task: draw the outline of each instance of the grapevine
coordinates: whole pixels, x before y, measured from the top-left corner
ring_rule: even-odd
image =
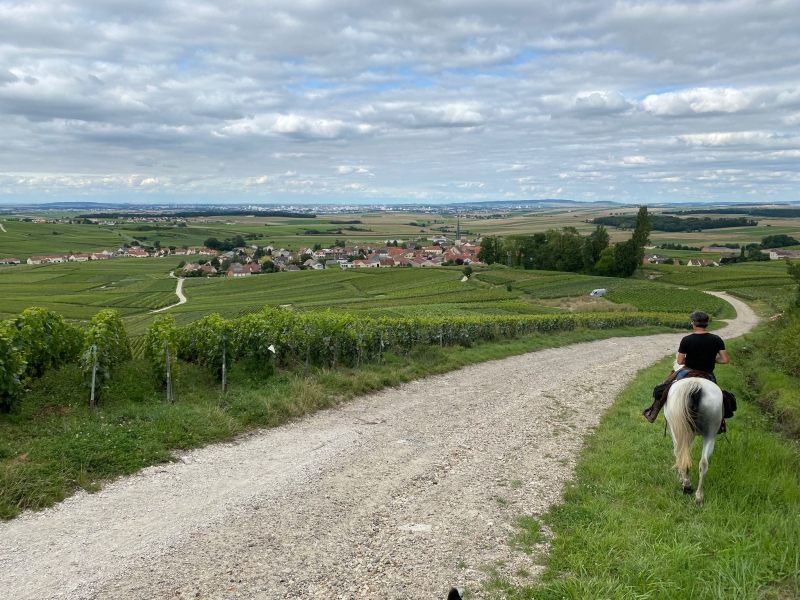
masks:
[[[144,338],[144,356],[152,363],[155,380],[161,385],[165,385],[167,376],[166,353],[166,345],[169,344],[170,350],[170,357],[171,376],[175,378],[177,367],[173,359],[177,346],[177,330],[173,316],[157,316],[153,324],[148,328]]]
[[[303,313],[270,308],[266,308],[260,312],[233,319],[225,319],[215,314],[177,329],[175,339],[181,359],[212,367],[219,372],[224,348],[230,361],[245,358],[268,361],[273,352],[276,363],[285,365],[309,362],[320,365],[333,366],[340,364],[357,366],[366,360],[377,357],[386,343],[406,351],[417,345],[468,346],[474,342],[513,338],[526,334],[573,330],[577,328],[606,329],[627,326],[659,325],[680,328],[688,328],[684,315],[664,313],[640,313],[528,315],[386,318],[359,317],[330,311]],[[164,321],[160,321],[148,330],[148,336],[155,337]]]
[[[107,309],[101,311],[95,315],[87,332],[80,363],[85,385],[90,386],[93,368],[97,367],[97,376],[101,383],[98,390],[106,390],[112,374],[114,367],[131,358],[131,352],[127,334],[121,316],[117,311]]]

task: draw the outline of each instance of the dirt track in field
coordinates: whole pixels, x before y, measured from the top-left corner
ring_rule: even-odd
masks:
[[[539,570],[533,557],[508,547],[518,515],[539,515],[559,500],[586,433],[639,370],[674,352],[682,333],[612,339],[537,352],[478,365],[379,392],[286,425],[185,454],[175,463],[149,468],[138,475],[119,480],[93,495],[81,494],[41,513],[28,513],[0,527],[0,589],[4,598],[25,599],[56,598],[363,598],[424,599],[443,598],[451,585],[477,590],[491,565],[513,580],[521,568],[535,575]],[[739,316],[719,334],[728,339],[749,331],[758,321],[747,305],[729,297]]]

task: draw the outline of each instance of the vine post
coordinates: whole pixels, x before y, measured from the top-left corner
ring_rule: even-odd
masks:
[[[174,404],[174,398],[172,392],[171,363],[169,348],[169,343],[168,340],[165,344],[165,351],[166,373],[166,385],[167,401]]]
[[[223,393],[227,391],[226,370],[226,344],[223,344],[222,365],[222,389]]]
[[[92,357],[93,355],[92,368],[91,390],[90,397],[90,412],[94,411],[96,405],[95,396],[96,375],[97,367],[97,346],[93,344],[92,349]]]

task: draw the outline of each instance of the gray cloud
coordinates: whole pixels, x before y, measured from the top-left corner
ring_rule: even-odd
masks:
[[[7,2],[0,9],[0,201],[63,195],[130,193],[243,201],[252,195],[260,201],[511,198],[556,197],[640,201],[754,198],[797,199],[800,143],[800,17],[792,2],[751,0],[616,2],[589,0],[558,4],[537,0],[455,1],[411,0],[395,5],[359,0],[200,2],[191,6],[172,0],[43,0],[37,3]]]

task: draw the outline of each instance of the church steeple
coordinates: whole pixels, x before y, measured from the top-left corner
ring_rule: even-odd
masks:
[[[456,245],[460,245],[461,241],[460,222],[460,217],[457,217],[457,226],[455,239],[455,243]]]

